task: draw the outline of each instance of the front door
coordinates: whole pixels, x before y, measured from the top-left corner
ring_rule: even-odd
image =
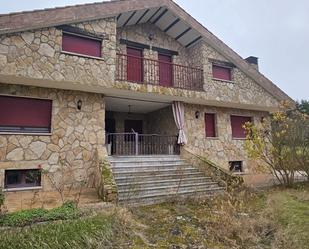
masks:
[[[124,125],[125,129],[125,133],[132,133],[133,131],[138,133],[141,134],[143,133],[143,120],[125,120]]]
[[[143,53],[141,49],[127,47],[127,79],[128,81],[141,83],[143,80]]]
[[[159,84],[162,86],[166,86],[168,87],[173,85],[173,75],[172,60],[172,56],[168,55],[160,54],[158,55],[159,63]]]

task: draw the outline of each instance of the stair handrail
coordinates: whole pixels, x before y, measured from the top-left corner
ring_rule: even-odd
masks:
[[[204,165],[206,164],[208,167],[206,168],[202,167],[201,170],[207,170],[207,174],[208,172],[212,178],[218,182],[221,186],[225,187],[228,191],[233,189],[242,185],[244,181],[242,177],[240,176],[233,175],[232,173],[225,169],[219,166],[205,157],[197,154],[190,150],[190,149],[182,147],[182,150],[186,152],[192,156],[197,159]],[[194,164],[194,160],[190,160],[192,161],[190,162]],[[189,160],[191,159],[189,158],[185,158]],[[192,165],[195,166],[199,166],[197,165]],[[181,153],[182,155],[185,153]]]

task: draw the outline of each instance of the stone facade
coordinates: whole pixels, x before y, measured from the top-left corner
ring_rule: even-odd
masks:
[[[209,106],[193,105],[185,104],[185,129],[188,139],[188,144],[184,147],[187,147],[196,154],[206,157],[210,160],[219,165],[225,169],[229,170],[229,161],[243,161],[243,169],[245,173],[251,173],[257,170],[257,161],[248,158],[247,154],[244,148],[245,139],[236,139],[232,138],[231,122],[230,117],[232,115],[246,116],[251,117],[253,122],[257,124],[261,122],[261,118],[269,116],[267,112],[261,112],[236,109],[222,108]],[[205,121],[204,117],[205,113],[214,113],[216,120],[216,127],[217,137],[213,138],[206,137],[205,130]],[[199,111],[200,115],[198,119],[195,116],[195,111]]]
[[[104,100],[101,94],[96,94],[81,92],[58,90],[12,85],[8,85],[0,84],[0,94],[38,98],[50,99],[53,101],[51,134],[32,135],[0,134],[0,185],[3,189],[4,183],[4,169],[34,169],[41,168],[47,173],[43,175],[41,192],[50,192],[55,191],[55,186],[61,185],[60,181],[64,181],[68,186],[77,187],[83,184],[87,187],[94,187],[94,160],[97,147],[103,147],[105,138],[104,126],[105,110]],[[79,111],[76,106],[78,100],[82,100],[82,107]],[[8,200],[10,195],[16,196],[16,193],[10,192],[6,193]],[[10,202],[7,207],[10,209]]]
[[[193,66],[204,69],[204,80],[203,84],[204,91],[192,91],[181,89],[156,86],[149,86],[138,84],[116,82],[115,87],[121,89],[127,89],[139,92],[147,92],[156,93],[162,95],[181,97],[185,99],[195,99],[206,100],[210,103],[226,103],[238,105],[254,105],[257,107],[265,106],[275,108],[279,106],[279,101],[250,78],[244,73],[235,67],[232,70],[232,82],[216,80],[212,78],[212,60],[217,60],[223,62],[229,61],[203,41],[190,48],[186,48],[163,32],[155,26],[150,24],[139,24],[141,25],[130,26],[122,28],[117,28],[117,51],[121,53],[126,53],[126,45],[120,43],[120,39],[123,39],[148,45],[151,47],[154,46],[178,52],[180,54],[173,57],[173,63],[180,64],[186,66]],[[158,60],[158,52],[144,48],[143,52],[145,58]],[[151,32],[154,38],[150,41],[148,37]]]
[[[37,30],[4,35],[0,36],[0,75],[12,76],[24,78],[29,78],[49,81],[68,82],[72,82],[85,87],[90,86],[108,86],[113,82],[115,74],[116,44],[116,26],[114,18],[109,18],[90,22],[86,22],[73,25],[90,32],[104,34],[106,38],[102,42],[102,58],[95,59],[84,56],[76,56],[62,52],[62,29],[53,27]],[[63,88],[66,88],[64,84]]]
[[[0,134],[0,187],[4,186],[4,169],[32,169],[43,168],[42,188],[34,190],[6,192],[6,204],[10,210],[32,207],[32,199],[40,199],[33,206],[43,206],[46,199],[50,207],[56,205],[57,195],[54,185],[63,181],[74,182],[75,193],[81,184],[93,194],[97,171],[94,167],[97,163],[95,153],[99,150],[105,152],[105,104],[103,94],[136,99],[162,101],[169,104],[173,101],[185,101],[185,130],[188,137],[187,149],[204,156],[228,170],[228,161],[243,161],[245,172],[254,172],[257,162],[249,160],[244,150],[244,140],[232,139],[230,119],[231,114],[252,116],[255,122],[260,122],[261,118],[267,116],[269,110],[278,108],[279,101],[247,75],[236,67],[232,68],[232,82],[220,81],[212,79],[212,60],[228,62],[226,58],[203,41],[189,48],[185,47],[152,24],[142,24],[117,28],[116,18],[109,18],[77,23],[70,25],[89,32],[104,35],[101,48],[102,56],[98,58],[62,52],[62,30],[58,27],[52,27],[8,34],[0,35],[0,95],[10,95],[37,98],[45,98],[53,100],[52,117],[52,129],[50,134]],[[179,52],[178,56],[173,56],[173,63],[204,69],[204,78],[202,83],[204,90],[198,91],[154,85],[139,84],[116,80],[117,58],[116,52],[126,53],[126,45],[120,44],[120,38],[148,45],[151,49],[144,49],[143,54],[145,58],[158,60],[158,53],[152,49],[153,46]],[[177,130],[170,105],[168,107],[145,114],[131,114],[130,118],[126,113],[109,113],[107,118],[116,118],[116,132],[124,132],[124,119],[139,119],[144,121],[143,132],[165,135],[177,135]],[[204,115],[207,112],[216,113],[218,138],[205,138],[205,128]],[[82,100],[82,107],[79,111],[76,106],[78,100]],[[116,193],[116,189],[108,189],[113,199]],[[201,113],[199,118],[194,117],[197,110]],[[149,33],[153,33],[153,39],[149,40]],[[55,184],[50,181],[54,178]],[[151,74],[146,70],[145,74]]]

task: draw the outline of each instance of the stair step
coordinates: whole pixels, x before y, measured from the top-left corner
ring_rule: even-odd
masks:
[[[120,183],[116,184],[119,186],[117,187],[127,186],[133,184],[141,185],[154,184],[159,184],[172,183],[176,182],[176,183],[180,182],[184,183],[182,182],[211,182],[211,178],[206,177],[202,176],[204,177],[190,177],[186,178],[168,179],[164,179],[166,180],[161,179],[157,180],[149,179],[148,181],[143,178],[138,181],[135,181],[137,180],[133,178],[125,182]]]
[[[176,193],[165,193],[163,192],[153,193],[135,196],[130,196],[130,198],[126,198],[122,196],[119,196],[119,201],[133,200],[137,200],[150,198],[159,197],[163,197],[163,199],[167,200],[172,196],[181,196],[191,194],[206,193],[210,194],[213,192],[222,191],[225,189],[222,187],[216,187],[214,188],[205,189],[197,190],[181,190]]]
[[[156,160],[156,161],[175,160],[183,160],[179,157],[181,156],[173,155],[160,155],[156,156],[150,155],[151,156],[144,155],[146,156],[114,156],[108,157],[108,159],[111,163],[116,162],[134,162],[147,161],[151,161]]]
[[[128,180],[126,181],[137,180],[142,179],[146,181],[148,179],[152,180],[155,179],[167,179],[165,180],[172,179],[177,179],[177,180],[182,177],[182,178],[195,176],[196,177],[205,177],[201,172],[186,172],[188,173],[178,174],[173,174],[155,175],[135,175],[133,174],[128,176],[124,175],[119,176],[115,176],[115,181],[120,183],[122,181]],[[212,179],[210,177],[206,177],[208,179]]]
[[[179,197],[184,198],[200,196],[204,196],[204,197],[223,192],[225,188],[221,187],[209,177],[204,174],[203,172],[189,164],[179,156],[175,155],[159,155],[155,156],[151,155],[147,155],[143,156],[116,156],[109,157],[113,174],[118,188],[118,200],[120,203],[131,204],[148,204],[166,201],[173,197]]]
[[[119,194],[124,193],[131,193],[135,194],[137,192],[145,192],[161,190],[168,190],[166,191],[173,190],[182,189],[186,188],[191,189],[191,188],[196,189],[203,187],[209,188],[207,187],[214,185],[218,186],[219,185],[215,182],[203,182],[199,183],[193,183],[175,184],[175,182],[172,186],[172,184],[164,186],[160,185],[150,186],[140,185],[136,185],[134,184],[128,185],[132,188],[120,189],[118,191]]]
[[[157,165],[141,166],[129,166],[113,167],[111,168],[113,172],[117,173],[118,172],[146,172],[144,171],[152,172],[165,170],[172,170],[193,169],[195,170],[196,169],[189,165],[182,164],[176,165],[178,164],[169,164],[163,165],[155,164]]]
[[[133,175],[131,174],[140,175],[163,175],[167,173],[178,173],[180,176],[182,173],[193,172],[199,172],[199,170],[195,168],[191,167],[186,167],[184,168],[179,168],[181,169],[176,168],[172,169],[174,168],[168,169],[170,168],[164,168],[159,170],[153,169],[142,169],[138,170],[116,171],[113,169],[112,170],[113,172],[116,176],[120,174],[125,175]]]
[[[143,166],[162,165],[173,165],[173,164],[177,165],[181,165],[185,164],[185,161],[183,160],[166,160],[162,161],[154,160],[148,160],[146,161],[117,161],[111,162],[112,167],[138,167]]]

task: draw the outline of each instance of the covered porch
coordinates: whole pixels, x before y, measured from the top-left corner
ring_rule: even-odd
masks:
[[[105,127],[106,137],[105,141],[108,154],[117,156],[124,155],[178,155],[180,152],[180,147],[177,141],[178,137],[178,129],[174,119],[171,102],[161,102],[141,100],[125,98],[111,97],[106,97],[106,104]]]

